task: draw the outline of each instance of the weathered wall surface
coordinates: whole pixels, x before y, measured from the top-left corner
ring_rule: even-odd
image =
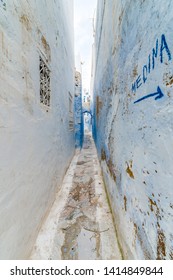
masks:
[[[75,98],[74,102],[75,108],[75,147],[78,148],[82,148],[84,133],[83,122],[82,105],[82,81],[81,72],[77,71],[75,73]]]
[[[0,5],[0,140],[1,150],[0,173],[0,259],[22,259],[28,257],[41,223],[47,211],[53,202],[55,194],[59,187],[66,170],[74,152],[74,131],[69,128],[69,93],[72,97],[71,106],[73,106],[74,84],[73,32],[73,1],[69,0],[58,1],[36,0],[22,0],[4,1]],[[40,103],[40,59],[40,55],[50,69],[50,107]]]
[[[120,244],[125,258],[130,259],[173,259],[173,237],[172,233],[173,223],[173,190],[172,186],[173,178],[173,161],[172,157],[173,149],[173,124],[172,120],[173,108],[173,21],[172,13],[173,5],[172,0],[164,1],[158,0],[124,1],[120,0],[108,1],[98,0],[97,26],[95,42],[96,52],[94,90],[95,110],[95,139],[102,165],[103,173],[113,211]]]
[[[83,142],[84,133],[84,129],[82,109],[82,71],[80,54],[79,54],[75,56],[75,95],[74,102],[75,120],[75,147],[78,148],[82,148]]]

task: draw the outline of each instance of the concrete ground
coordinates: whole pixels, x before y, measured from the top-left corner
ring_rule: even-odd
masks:
[[[46,260],[50,259],[57,260],[94,260],[103,259],[108,260],[121,259],[121,253],[120,253],[117,241],[111,213],[108,203],[101,175],[101,172],[96,150],[93,140],[89,132],[85,137],[84,145],[82,150],[77,152],[73,159],[64,179],[61,189],[57,194],[57,196],[48,216],[40,231],[31,255],[29,259],[42,259]]]

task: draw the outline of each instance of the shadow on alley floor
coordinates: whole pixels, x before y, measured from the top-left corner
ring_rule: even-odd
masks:
[[[85,137],[83,148],[80,152],[78,151],[74,157],[68,170],[64,178],[61,189],[57,194],[57,196],[52,208],[47,218],[40,231],[32,253],[30,259],[43,259],[48,260],[52,259],[67,260],[96,260],[103,259],[107,260],[116,259],[121,259],[121,255],[119,250],[114,227],[111,213],[106,196],[102,179],[100,167],[95,146],[91,135],[88,133]]]

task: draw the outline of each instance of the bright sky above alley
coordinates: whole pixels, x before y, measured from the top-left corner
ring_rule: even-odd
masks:
[[[76,54],[80,54],[81,60],[84,63],[82,67],[83,88],[89,91],[90,87],[91,65],[92,53],[92,44],[94,39],[93,36],[93,19],[95,15],[96,11],[97,0],[74,0],[74,17],[75,39],[75,52]]]

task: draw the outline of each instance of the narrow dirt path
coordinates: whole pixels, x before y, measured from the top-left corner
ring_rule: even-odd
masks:
[[[100,259],[121,259],[121,255],[119,250],[111,213],[108,204],[101,175],[100,168],[95,147],[93,140],[90,134],[87,133],[82,151],[77,153],[74,157],[67,173],[64,179],[61,190],[58,193],[54,204],[47,219],[39,233],[35,246],[31,255],[31,259],[47,259],[78,260],[91,259],[95,260]]]

